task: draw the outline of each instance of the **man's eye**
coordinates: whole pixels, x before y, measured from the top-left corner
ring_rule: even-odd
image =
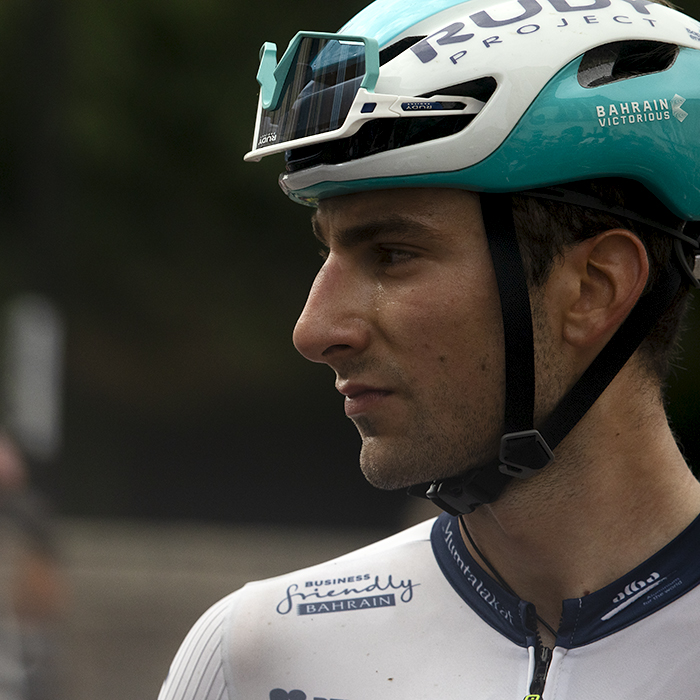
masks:
[[[408,262],[415,258],[415,253],[406,249],[396,248],[387,248],[383,247],[378,250],[378,260],[381,265],[390,266],[403,264]]]

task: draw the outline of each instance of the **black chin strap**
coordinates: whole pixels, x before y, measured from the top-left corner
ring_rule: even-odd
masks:
[[[681,284],[681,273],[671,264],[662,274],[651,292],[641,297],[623,324],[570,391],[563,398],[539,430],[535,430],[533,417],[535,392],[534,352],[531,314],[526,279],[515,233],[510,194],[481,194],[481,206],[499,291],[504,326],[506,391],[504,432],[498,457],[459,476],[413,486],[409,490],[409,494],[429,499],[452,515],[471,513],[479,505],[495,501],[513,478],[527,479],[555,460],[553,451],[585,414],[621,369],[656,324],[675,296]]]

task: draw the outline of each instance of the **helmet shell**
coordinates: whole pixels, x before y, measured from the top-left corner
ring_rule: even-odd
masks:
[[[700,23],[673,9],[644,0],[515,0],[500,2],[493,0],[434,0],[418,4],[407,0],[377,0],[352,19],[340,32],[374,37],[383,49],[411,37],[424,37],[381,66],[376,93],[420,96],[428,94],[450,95],[450,87],[487,77],[494,78],[498,86],[477,116],[459,133],[337,164],[324,164],[281,175],[280,185],[292,199],[312,205],[322,198],[366,190],[402,187],[451,187],[490,192],[515,191],[593,178],[619,176],[639,180],[677,215],[685,219],[700,219]],[[578,76],[584,53],[613,42],[642,40],[672,44],[681,47],[673,64],[663,70],[586,88]]]

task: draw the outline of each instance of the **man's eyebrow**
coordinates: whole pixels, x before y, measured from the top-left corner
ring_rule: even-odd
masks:
[[[399,235],[403,241],[424,236],[430,231],[430,227],[412,218],[395,215],[390,217],[384,217],[374,220],[365,221],[360,224],[341,229],[333,234],[333,240],[342,247],[353,247],[372,240],[381,235]],[[327,246],[329,242],[315,214],[312,218],[312,226],[314,235],[322,244]]]

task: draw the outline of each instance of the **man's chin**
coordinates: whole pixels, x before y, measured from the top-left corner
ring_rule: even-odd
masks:
[[[436,470],[434,464],[412,464],[405,461],[368,459],[361,455],[360,462],[361,469],[366,479],[372,486],[384,490],[393,490],[406,489],[414,485],[426,483],[451,476],[455,476],[464,472],[464,468],[456,469],[446,474]]]
[[[373,449],[364,443],[360,456],[360,467],[366,479],[372,486],[384,490],[406,489],[413,486],[460,475],[484,463],[485,459],[460,459],[442,460],[426,456],[422,459],[417,459],[415,452],[402,456],[395,451],[387,454],[382,450]]]
[[[395,490],[406,489],[412,484],[410,479],[406,479],[404,475],[398,474],[388,474],[384,471],[362,467],[362,472],[369,483],[374,487],[383,490],[391,491]]]

